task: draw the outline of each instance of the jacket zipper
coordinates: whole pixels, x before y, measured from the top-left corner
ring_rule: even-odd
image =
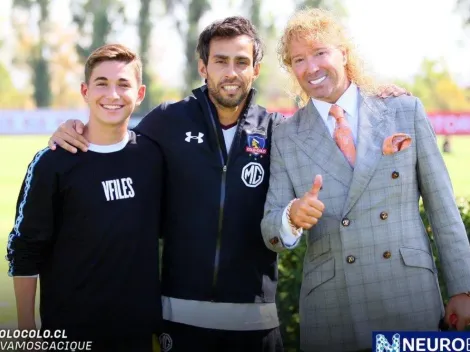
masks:
[[[219,269],[220,259],[220,252],[222,237],[223,220],[224,212],[225,195],[227,170],[230,159],[235,142],[239,135],[239,131],[240,117],[237,123],[237,128],[236,133],[232,142],[230,149],[227,154],[227,161],[225,162],[223,155],[216,123],[210,107],[209,103],[205,97],[211,121],[216,137],[219,152],[219,156],[221,161],[222,169],[221,191],[219,213],[218,226],[218,230],[216,244],[216,252],[214,260],[214,270],[212,284],[212,296],[211,301],[214,301],[215,293],[217,282]],[[245,107],[245,114],[247,110]]]
[[[227,165],[224,165],[222,169],[221,193],[220,206],[219,212],[218,231],[216,243],[216,253],[214,261],[214,269],[212,285],[212,300],[215,295],[215,291],[217,283],[219,269],[220,259],[220,253],[222,236],[223,220],[224,210],[225,196],[225,192],[227,169]],[[228,159],[227,162],[228,165]]]

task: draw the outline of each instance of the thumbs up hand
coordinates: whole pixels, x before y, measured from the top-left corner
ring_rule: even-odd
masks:
[[[318,199],[318,195],[320,190],[322,186],[322,176],[320,175],[316,175],[314,182],[310,190],[309,191],[310,194]]]
[[[297,200],[292,204],[289,215],[290,215],[290,220],[295,227],[307,230],[316,225],[321,217],[325,207],[323,203],[318,198],[320,190],[322,186],[322,176],[317,174],[311,188],[305,193],[303,197]]]

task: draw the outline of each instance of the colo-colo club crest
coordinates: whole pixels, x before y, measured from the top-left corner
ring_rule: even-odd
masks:
[[[267,149],[265,148],[266,144],[266,137],[263,135],[259,133],[253,133],[247,135],[247,141],[246,152],[251,153],[249,154],[255,157],[255,160],[259,155],[262,159],[263,155],[267,155]]]

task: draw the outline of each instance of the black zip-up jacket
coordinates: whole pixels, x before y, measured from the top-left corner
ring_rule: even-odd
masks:
[[[263,241],[260,227],[269,180],[269,164],[272,127],[281,120],[282,115],[276,113],[272,114],[253,102],[255,91],[252,89],[239,119],[235,136],[230,151],[226,150],[223,134],[215,108],[207,94],[207,87],[203,86],[193,91],[193,95],[175,103],[166,103],[157,107],[144,118],[135,129],[137,133],[148,136],[160,146],[164,157],[164,199],[162,205],[162,234],[164,238],[162,270],[162,295],[171,297],[190,300],[241,303],[261,303],[275,302],[277,279],[277,254],[267,249]]]

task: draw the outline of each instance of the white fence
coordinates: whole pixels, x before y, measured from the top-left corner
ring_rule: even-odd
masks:
[[[61,110],[39,109],[33,111],[11,110],[0,110],[0,135],[26,135],[24,134],[48,135],[52,134],[61,123],[69,119],[78,119],[84,122],[88,121],[88,110]],[[436,112],[429,113],[429,117],[436,133],[440,135],[470,135],[470,112],[457,113],[449,112]],[[134,127],[143,117],[136,116],[131,118],[130,127]],[[295,111],[290,109],[289,111],[279,111],[287,116],[292,115]]]
[[[29,134],[42,135],[51,135],[61,123],[69,119],[77,119],[82,121],[85,123],[88,119],[88,110],[59,110],[39,109],[34,111],[12,110],[0,110],[0,135],[25,135]],[[133,117],[130,122],[130,126],[133,127],[140,121],[141,117]]]

